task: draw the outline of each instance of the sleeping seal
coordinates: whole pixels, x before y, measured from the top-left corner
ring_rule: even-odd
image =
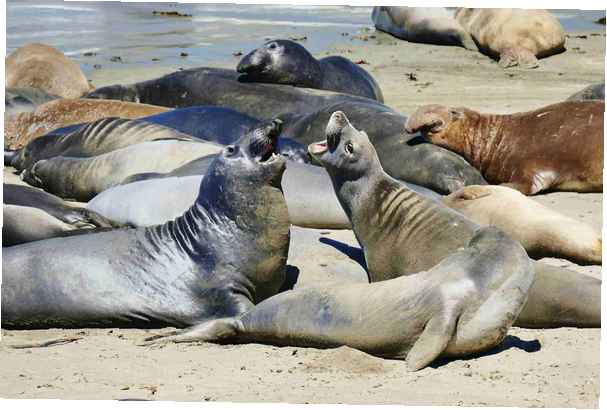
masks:
[[[275,154],[275,132],[249,134],[238,144],[225,147],[213,163],[200,186],[200,194],[189,210],[172,222],[148,228],[130,228],[65,238],[55,238],[3,249],[1,302],[2,328],[42,328],[191,326],[213,318],[232,317],[248,310],[256,303],[278,292],[284,280],[289,241],[289,226],[287,210],[280,187],[280,180],[285,167],[284,160]]]
[[[365,133],[357,130],[351,125],[343,112],[336,112],[331,117],[326,129],[326,140],[310,145],[309,150],[326,168],[330,176],[338,198],[352,224],[354,233],[363,250],[371,282],[381,281],[430,269],[468,244],[479,233],[479,226],[459,213],[438,202],[428,200],[405,187],[384,172],[376,152]],[[600,327],[600,308],[601,281],[578,273],[541,264],[535,262],[536,279],[530,290],[529,298],[516,322],[516,326],[531,327],[550,327],[565,326]]]
[[[273,40],[267,42],[262,46],[252,51],[241,59],[237,67],[237,72],[244,74],[239,77],[239,81],[284,84],[315,89],[326,90],[359,96],[383,102],[383,96],[379,85],[367,71],[342,56],[331,56],[316,60],[302,45],[290,40]]]
[[[427,43],[439,45],[451,45],[460,46],[470,50],[477,51],[477,47],[469,33],[464,30],[449,11],[444,8],[436,7],[423,8],[390,6],[375,6],[372,12],[372,19],[377,30],[389,33],[398,38],[416,43]]]

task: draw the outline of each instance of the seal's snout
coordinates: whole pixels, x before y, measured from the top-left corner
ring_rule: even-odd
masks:
[[[405,131],[411,134],[419,132],[425,133],[432,132],[437,132],[443,129],[449,116],[448,108],[444,106],[434,104],[421,107],[415,111],[413,115],[408,118],[405,124]]]
[[[331,116],[327,125],[325,133],[326,137],[327,145],[329,149],[335,149],[339,143],[341,135],[343,129],[349,125],[348,117],[341,111],[335,111]]]
[[[14,151],[8,150],[4,150],[4,165],[7,166],[13,166],[13,162],[17,156],[19,152],[18,150]]]
[[[273,139],[277,139],[282,129],[283,121],[277,118],[271,121],[271,123],[268,128],[268,137],[272,138]]]

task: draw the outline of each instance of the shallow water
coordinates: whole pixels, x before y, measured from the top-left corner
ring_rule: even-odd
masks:
[[[266,5],[144,3],[35,1],[9,0],[7,4],[7,54],[30,42],[40,42],[52,45],[80,63],[87,77],[98,68],[117,70],[133,67],[139,69],[184,66],[188,67],[236,62],[239,58],[232,53],[246,53],[271,38],[307,37],[302,42],[313,54],[329,49],[333,44],[347,41],[360,42],[352,36],[372,28],[371,7]],[[567,31],[601,31],[605,28],[592,22],[605,15],[603,11],[554,10]],[[154,10],[192,14],[191,18],[169,17],[153,15]],[[95,54],[86,57],[87,52]],[[182,58],[181,53],[189,54]]]

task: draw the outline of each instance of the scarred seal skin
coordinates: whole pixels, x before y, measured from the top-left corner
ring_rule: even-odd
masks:
[[[479,231],[479,226],[459,213],[438,202],[427,199],[413,192],[386,174],[383,170],[373,147],[365,133],[357,131],[349,122],[344,113],[338,112],[333,114],[326,131],[327,140],[311,145],[309,151],[322,162],[331,177],[337,196],[352,224],[353,230],[364,252],[370,282],[382,281],[431,269],[444,259],[469,243]],[[529,297],[515,324],[524,327],[557,327],[561,326],[600,327],[600,295],[601,281],[576,272],[535,262],[536,279],[530,290]],[[503,258],[495,256],[494,263],[508,263]]]
[[[603,147],[604,101],[572,101],[553,104],[534,111],[504,115],[484,114],[465,108],[451,108],[440,105],[429,105],[421,107],[407,120],[405,128],[410,132],[420,131],[435,144],[453,151],[461,155],[482,173],[486,180],[493,184],[505,184],[527,195],[532,195],[545,190],[585,192],[602,192]]]
[[[256,133],[250,134],[237,144],[226,147],[213,163],[200,186],[200,194],[189,210],[175,220],[149,228],[130,228],[66,238],[55,238],[3,249],[2,327],[7,328],[190,326],[210,319],[238,315],[250,309],[253,305],[278,292],[284,281],[289,241],[288,213],[280,185],[286,162],[275,154],[276,138],[279,132],[279,124],[273,123]]]

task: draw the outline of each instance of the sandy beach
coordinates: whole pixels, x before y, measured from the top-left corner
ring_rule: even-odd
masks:
[[[438,362],[420,372],[408,373],[404,362],[380,359],[346,347],[324,350],[305,348],[263,346],[259,344],[239,345],[190,344],[168,345],[161,348],[138,347],[136,343],[159,330],[93,329],[22,331],[3,331],[0,346],[0,398],[189,400],[202,401],[320,403],[491,406],[598,408],[600,329],[568,329],[535,330],[512,328],[502,346],[478,357]],[[408,115],[420,105],[434,103],[467,107],[485,112],[506,113],[529,110],[560,101],[589,84],[604,81],[605,47],[605,27],[597,25],[593,31],[569,33],[566,53],[540,60],[540,67],[533,70],[512,69],[504,70],[486,56],[459,48],[408,43],[370,30],[355,44],[349,39],[355,32],[343,37],[343,41],[318,55],[342,55],[354,61],[362,60],[381,86],[386,104]],[[364,271],[357,261],[359,247],[351,231],[314,230],[293,227],[288,264],[300,271],[295,288],[367,280]],[[589,224],[599,231],[602,226],[602,194],[552,193],[535,196],[535,200],[555,210]],[[99,69],[88,77],[96,86],[145,80],[172,71],[176,66],[149,70]],[[7,345],[46,340],[72,335],[81,339],[68,344],[44,348],[12,349]],[[543,259],[548,263],[566,267],[601,278],[601,266],[579,266],[565,260]],[[235,58],[215,65],[232,68],[238,63]],[[346,265],[356,266],[361,274],[355,277],[345,269]],[[311,257],[307,244],[317,244],[320,251]],[[5,181],[15,178],[5,168]]]

